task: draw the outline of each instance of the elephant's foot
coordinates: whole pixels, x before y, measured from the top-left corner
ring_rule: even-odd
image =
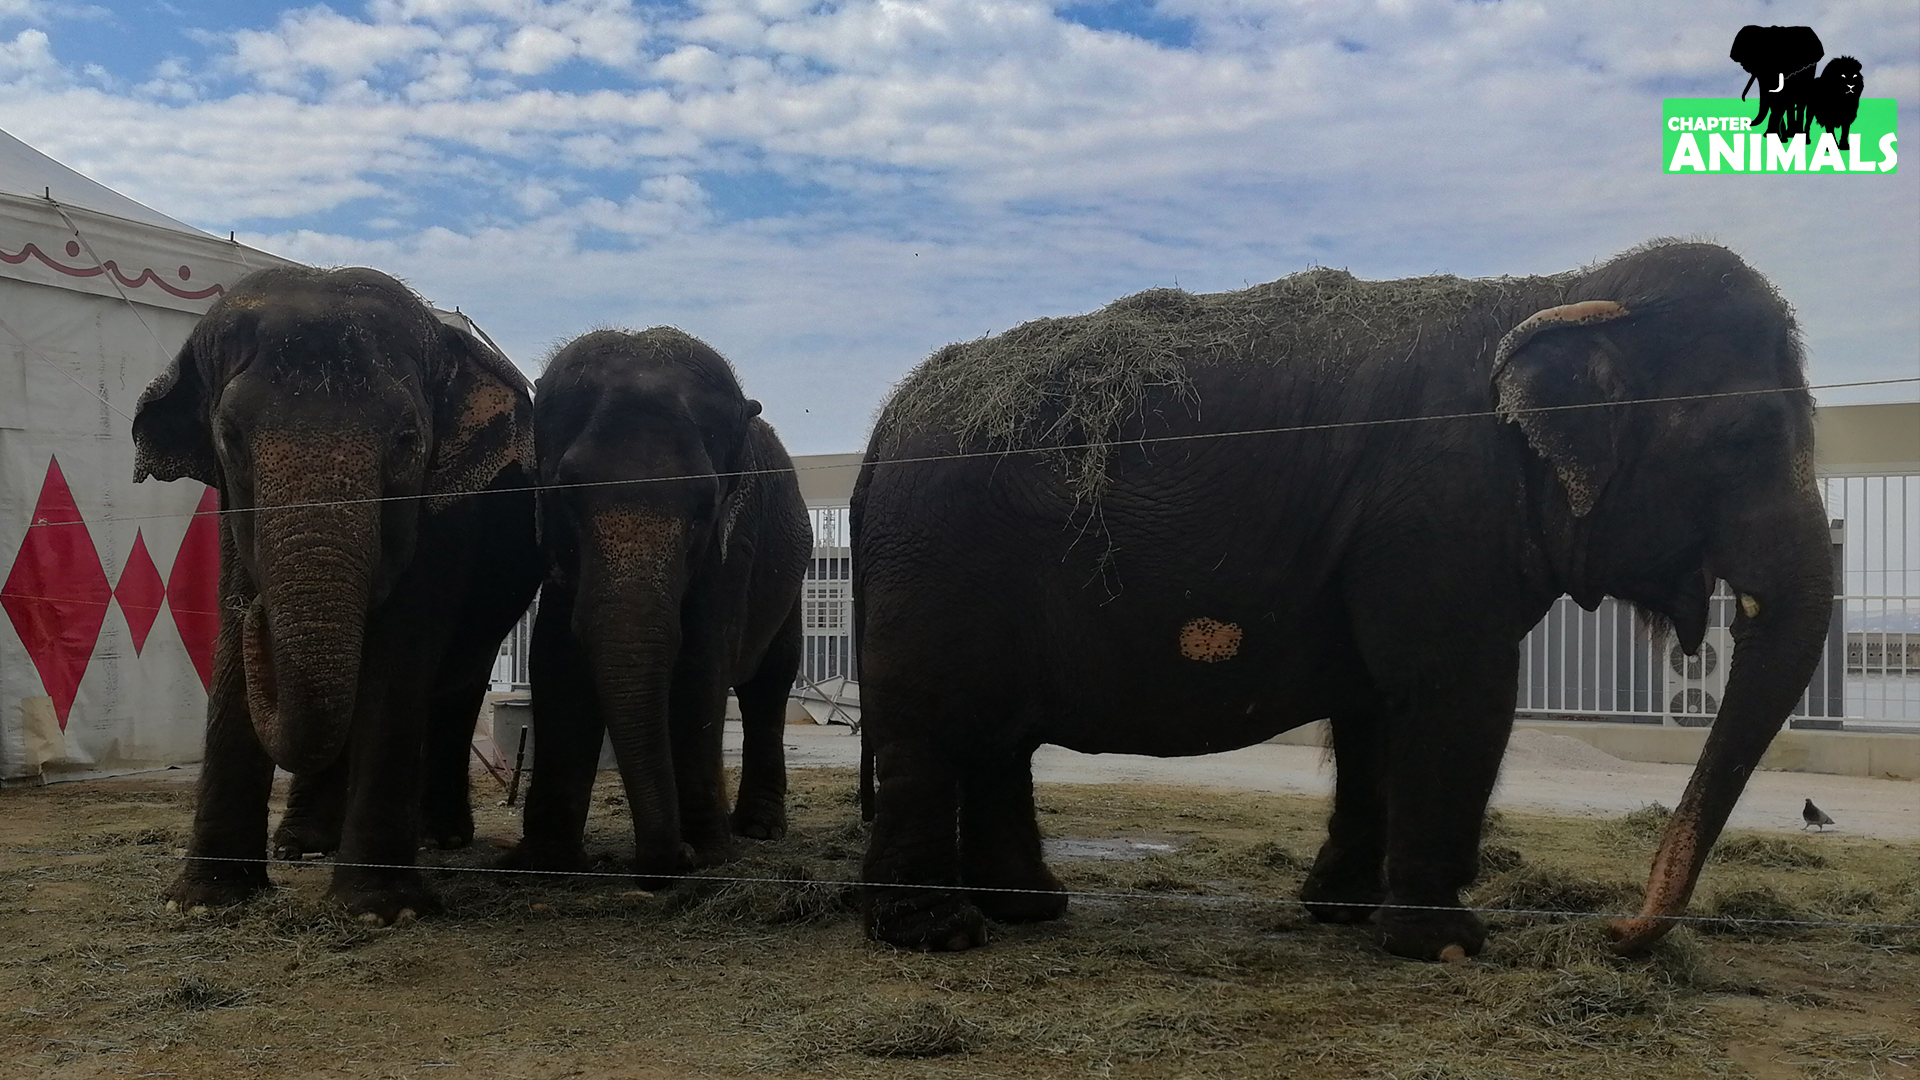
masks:
[[[637,852],[632,867],[640,888],[652,891],[664,890],[671,887],[703,865],[718,865],[702,862],[702,853],[692,845],[682,842],[669,845],[650,846]],[[708,848],[709,858],[713,851]]]
[[[870,938],[898,947],[926,952],[967,950],[987,943],[982,911],[958,892],[943,890],[900,889],[869,887],[865,901],[865,921]]]
[[[739,849],[730,836],[724,843],[697,843],[692,845],[691,868],[697,870],[723,866],[736,860],[739,856]]]
[[[1316,921],[1338,925],[1360,925],[1370,921],[1384,899],[1384,889],[1377,882],[1353,881],[1331,881],[1310,876],[1302,886],[1300,898],[1305,909]]]
[[[451,850],[462,849],[472,844],[475,828],[470,806],[463,802],[442,807],[424,807],[420,841],[423,847]]]
[[[1478,954],[1484,947],[1487,933],[1484,922],[1474,913],[1461,908],[1423,909],[1394,908],[1390,903],[1380,908],[1379,923],[1381,942],[1386,950],[1396,955],[1418,960],[1458,962]]]
[[[1056,920],[1064,916],[1068,906],[1068,899],[1061,884],[1043,863],[1009,872],[1003,869],[993,873],[966,873],[967,897],[990,920],[1002,923],[1024,923]]]
[[[417,870],[358,870],[343,867],[337,871],[327,897],[369,926],[380,927],[404,925],[419,917],[439,913],[443,907]]]
[[[591,861],[580,844],[543,842],[530,838],[523,838],[521,842],[500,857],[496,864],[499,869],[538,874],[575,874],[590,869]]]
[[[211,908],[233,906],[273,887],[264,863],[232,862],[217,864],[218,869],[200,869],[191,863],[164,891],[162,895],[168,911],[199,913]]]
[[[1359,925],[1369,921],[1385,897],[1381,858],[1377,853],[1336,851],[1329,846],[1323,847],[1301,888],[1300,899],[1308,912],[1316,921],[1339,925]]]
[[[332,854],[338,850],[340,843],[340,831],[337,825],[330,827],[315,822],[283,820],[273,834],[271,848],[274,860],[295,861]]]
[[[784,838],[788,829],[783,798],[775,796],[765,798],[751,797],[742,795],[731,817],[732,832],[738,836],[760,840],[778,840]]]

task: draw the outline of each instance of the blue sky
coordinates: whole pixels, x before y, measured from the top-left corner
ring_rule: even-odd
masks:
[[[1324,264],[1366,275],[1542,273],[1573,267],[1658,235],[1706,235],[1734,247],[1775,279],[1803,316],[1815,382],[1920,375],[1920,159],[1886,177],[1667,177],[1658,172],[1660,98],[1737,95],[1745,76],[1725,55],[1744,23],[1808,22],[1829,48],[1862,59],[1869,96],[1899,98],[1904,129],[1920,96],[1920,15],[1909,2],[1761,4],[1222,0],[840,0],[701,0],[673,5],[604,0],[380,0],[294,7],[185,0],[115,4],[0,0],[0,127],[167,214],[309,262],[375,264],[471,314],[524,366],[587,326],[677,324],[728,352],[795,452],[858,450],[879,400],[910,366],[940,345],[1162,285],[1224,290]],[[1826,401],[1912,399],[1911,387],[1822,395]]]

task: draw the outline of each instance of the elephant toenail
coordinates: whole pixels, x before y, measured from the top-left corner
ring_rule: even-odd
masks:
[[[170,900],[166,902],[165,909],[168,913],[177,913],[181,910],[179,902],[175,900]]]
[[[404,908],[399,911],[392,924],[396,927],[399,927],[411,924],[417,920],[417,914],[412,908]]]
[[[359,918],[359,922],[370,927],[379,927],[384,925],[385,921],[376,913],[368,912],[362,914]]]
[[[1439,959],[1444,962],[1450,964],[1463,963],[1468,959],[1467,954],[1463,947],[1458,944],[1451,944],[1440,950]]]

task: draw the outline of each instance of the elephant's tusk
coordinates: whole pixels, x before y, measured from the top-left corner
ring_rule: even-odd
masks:
[[[1783,89],[1785,74],[1783,71],[1778,77],[1779,83],[1772,92],[1776,93]]]

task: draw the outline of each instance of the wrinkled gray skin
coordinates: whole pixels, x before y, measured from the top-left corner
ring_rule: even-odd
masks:
[[[181,908],[233,903],[266,886],[267,804],[275,765],[295,775],[289,810],[273,845],[283,857],[337,849],[342,863],[384,864],[394,869],[336,868],[329,895],[355,913],[382,924],[436,909],[437,901],[413,866],[418,840],[460,846],[473,835],[466,780],[469,740],[498,643],[526,607],[538,582],[539,559],[533,533],[531,402],[525,381],[505,359],[464,331],[441,324],[411,290],[376,270],[265,269],[240,280],[202,319],[170,367],[144,392],[133,423],[137,480],[193,478],[217,488],[222,498],[220,612],[205,754],[187,866],[166,893]]]
[[[853,495],[854,578],[866,738],[876,757],[878,791],[866,880],[943,888],[871,888],[866,919],[873,937],[910,948],[960,950],[983,942],[983,921],[1057,918],[1066,902],[1041,857],[1028,759],[1041,742],[1085,751],[1180,755],[1235,749],[1329,716],[1338,778],[1328,834],[1302,895],[1321,920],[1376,923],[1386,949],[1409,957],[1454,959],[1480,950],[1486,929],[1458,900],[1476,873],[1480,827],[1512,724],[1520,640],[1563,592],[1590,608],[1612,594],[1668,622],[1689,652],[1703,639],[1711,580],[1724,579],[1740,596],[1730,681],[1707,744],[1657,852],[1642,915],[1615,928],[1623,952],[1647,948],[1684,909],[1705,859],[1752,770],[1809,680],[1827,630],[1832,586],[1826,517],[1814,483],[1811,411],[1792,314],[1761,276],[1719,246],[1664,242],[1572,275],[1508,280],[1484,288],[1448,322],[1405,327],[1369,348],[1348,334],[1312,356],[1268,356],[1257,337],[1242,360],[1192,368],[1193,396],[1152,387],[1120,440],[1306,426],[1292,433],[1116,446],[1098,521],[1089,525],[1057,468],[1038,454],[949,457],[967,446],[945,429],[897,430],[885,411]],[[1462,416],[1423,423],[1354,423]]]
[[[540,538],[549,563],[532,644],[533,707],[538,760],[528,792],[522,842],[502,863],[511,868],[570,871],[586,864],[582,835],[603,731],[615,750],[635,829],[636,871],[645,878],[676,874],[730,857],[733,834],[769,840],[785,833],[784,712],[801,656],[800,589],[811,550],[810,530],[791,461],[724,359],[703,343],[670,327],[641,332],[599,331],[575,339],[554,356],[537,384],[535,429],[541,491]],[[722,775],[723,708],[729,687],[736,689],[743,720],[743,764],[737,803],[729,820]]]

